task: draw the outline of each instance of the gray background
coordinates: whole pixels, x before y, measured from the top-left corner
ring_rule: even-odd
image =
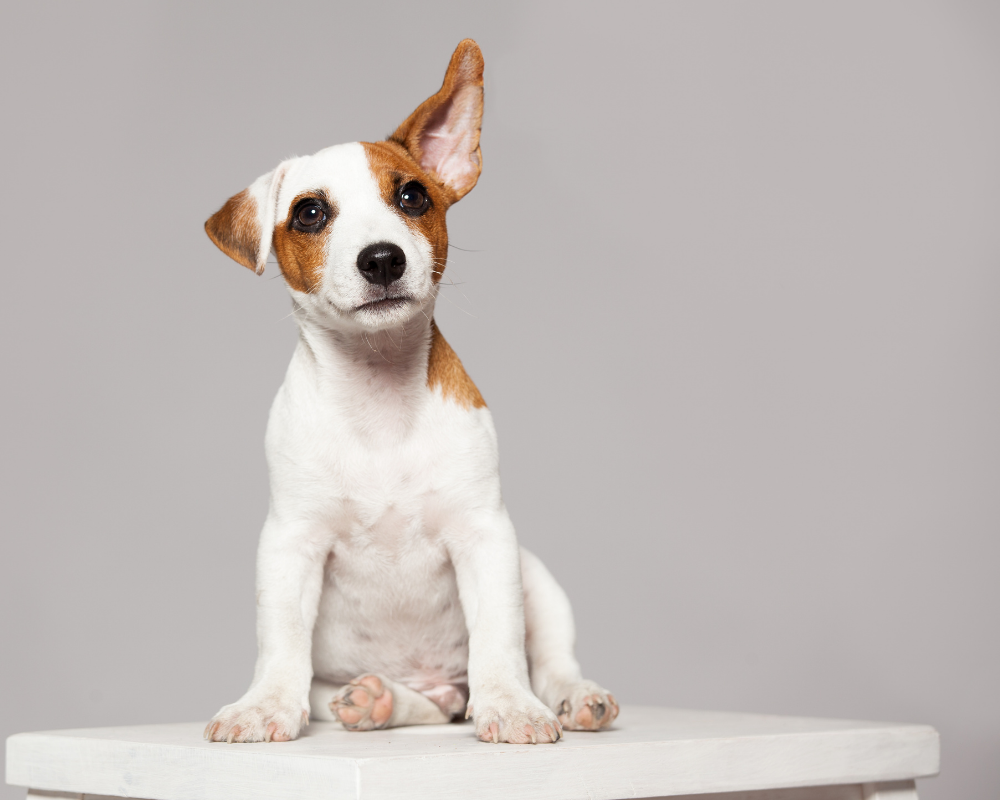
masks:
[[[253,559],[268,494],[261,442],[268,408],[295,342],[287,295],[273,266],[262,280],[227,259],[205,238],[201,224],[224,200],[285,157],[344,141],[381,138],[439,85],[452,48],[466,35],[481,42],[488,67],[483,179],[449,218],[454,249],[437,317],[491,406],[501,439],[505,495],[522,540],[545,559],[576,604],[585,670],[630,703],[933,723],[943,734],[943,776],[920,786],[923,799],[992,798],[1000,794],[998,523],[1000,519],[1000,5],[990,2],[713,2],[498,5],[382,2],[271,4],[7,4],[0,27],[3,117],[2,221],[5,264],[0,314],[3,380],[0,736],[23,730],[204,719],[245,690],[254,663]]]

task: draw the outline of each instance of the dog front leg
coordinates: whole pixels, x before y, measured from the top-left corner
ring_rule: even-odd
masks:
[[[524,610],[518,547],[513,527],[502,507],[497,513],[475,521],[449,549],[456,574],[459,593],[469,633],[469,654],[468,673],[470,692],[469,711],[474,717],[477,734],[482,741],[519,743],[556,742],[561,734],[561,727],[554,713],[533,694],[530,687],[525,650]]]
[[[268,741],[286,741],[296,738],[302,725],[308,723],[310,682],[312,677],[311,655],[312,633],[318,610],[324,564],[330,548],[312,525],[280,523],[270,516],[261,534],[257,563],[257,623],[258,655],[252,685],[240,700],[222,708],[208,724],[205,735],[209,741],[245,742]]]

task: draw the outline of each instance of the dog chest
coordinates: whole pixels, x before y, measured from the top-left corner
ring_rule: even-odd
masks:
[[[332,681],[345,680],[364,672],[387,672],[410,686],[422,688],[461,680],[465,674],[468,654],[468,635],[453,569],[444,547],[432,540],[418,537],[394,542],[358,540],[341,544],[327,563],[318,619],[314,631],[313,657],[315,670]]]

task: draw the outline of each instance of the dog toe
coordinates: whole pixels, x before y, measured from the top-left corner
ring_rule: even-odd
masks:
[[[392,713],[393,705],[392,693],[377,675],[364,675],[352,681],[338,692],[330,703],[331,710],[347,730],[356,731],[379,729],[387,724]]]
[[[595,731],[604,729],[610,726],[618,716],[619,708],[613,696],[590,681],[565,688],[565,698],[557,705],[557,716],[566,729],[574,730]]]

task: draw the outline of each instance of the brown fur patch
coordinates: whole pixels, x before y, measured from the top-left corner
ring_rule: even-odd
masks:
[[[261,235],[258,219],[257,201],[245,190],[227,200],[222,208],[206,221],[205,228],[207,234],[220,250],[239,263],[256,272]]]
[[[294,290],[305,293],[310,293],[317,287],[321,279],[326,256],[326,242],[337,212],[332,204],[323,197],[314,192],[307,192],[296,197],[291,203],[285,220],[276,224],[273,234],[273,244],[280,268],[288,285]],[[292,227],[292,216],[301,200],[311,197],[322,199],[328,210],[328,218],[322,230],[314,233],[298,230]]]
[[[431,321],[431,345],[428,364],[428,386],[432,389],[440,387],[443,395],[466,408],[479,408],[486,407],[486,403],[478,389],[466,372],[459,358],[440,332],[435,321]]]
[[[446,265],[448,242],[445,214],[452,201],[449,193],[419,166],[403,146],[393,141],[372,143],[362,142],[371,170],[383,199],[401,217],[411,230],[424,236],[430,242],[435,266],[432,277],[435,282],[439,281]],[[419,217],[411,217],[400,210],[396,204],[396,193],[399,187],[413,180],[418,181],[426,188],[431,202],[430,208]]]

